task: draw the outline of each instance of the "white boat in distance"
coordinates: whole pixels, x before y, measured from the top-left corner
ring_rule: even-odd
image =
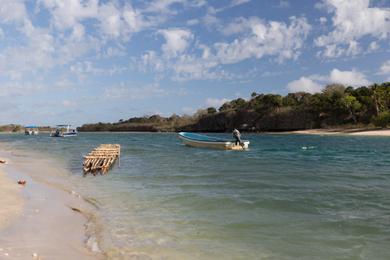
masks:
[[[33,125],[29,126],[25,126],[25,135],[38,135],[39,133],[38,127],[36,126],[32,126]]]
[[[210,136],[195,133],[185,132],[180,132],[178,135],[185,145],[202,148],[208,148],[228,150],[243,150],[248,149],[250,142],[246,140],[242,140],[242,145],[238,144],[237,146],[234,140],[230,140],[219,138],[218,137]]]
[[[71,125],[57,125],[57,129],[56,130],[51,132],[50,135],[52,137],[68,137],[77,136],[77,130],[75,129],[70,129]]]

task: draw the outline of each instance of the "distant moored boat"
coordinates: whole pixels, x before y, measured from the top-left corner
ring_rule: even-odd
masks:
[[[192,146],[192,147],[209,148],[217,149],[232,150],[241,150],[248,149],[249,144],[250,142],[246,140],[243,140],[242,145],[238,144],[239,145],[236,145],[234,140],[223,139],[217,137],[194,133],[186,132],[180,132],[178,135],[185,145]]]
[[[66,137],[77,136],[77,130],[75,129],[71,129],[70,126],[72,125],[57,125],[57,129],[56,130],[51,132],[50,135],[52,137]]]
[[[37,126],[26,126],[25,129],[25,135],[38,135],[39,133],[39,131]]]

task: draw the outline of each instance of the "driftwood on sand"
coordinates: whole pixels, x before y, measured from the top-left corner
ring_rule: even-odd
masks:
[[[98,173],[105,174],[107,173],[117,159],[120,161],[120,144],[103,144],[91,151],[88,155],[84,156],[84,160],[83,167],[84,174],[91,173],[95,175]]]

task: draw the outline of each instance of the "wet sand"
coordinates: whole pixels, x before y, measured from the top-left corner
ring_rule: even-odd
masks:
[[[0,206],[1,204],[0,211],[0,229],[6,227],[12,223],[12,220],[20,214],[22,210],[23,203],[22,194],[17,184],[5,174],[0,167]]]
[[[51,168],[45,169],[43,164],[22,164],[23,158],[12,158],[12,154],[5,154],[1,152],[0,157],[7,159],[7,164],[0,164],[0,202],[2,206],[0,212],[0,259],[104,259],[96,244],[89,240],[86,234],[86,229],[88,221],[88,204],[79,196],[35,180],[28,172],[43,173]],[[27,180],[26,186],[16,184],[19,179]],[[87,241],[90,247],[87,248]]]

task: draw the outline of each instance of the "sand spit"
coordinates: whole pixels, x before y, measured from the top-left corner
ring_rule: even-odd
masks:
[[[7,164],[0,164],[0,202],[2,206],[0,210],[0,259],[99,259],[104,259],[96,243],[90,244],[91,239],[86,234],[88,223],[87,215],[88,205],[81,197],[38,181],[30,177],[29,171],[45,173],[48,169],[39,164],[31,164],[33,168],[29,168],[18,162],[25,159],[11,157],[11,161],[7,159]],[[26,180],[26,185],[17,185],[18,180]]]

